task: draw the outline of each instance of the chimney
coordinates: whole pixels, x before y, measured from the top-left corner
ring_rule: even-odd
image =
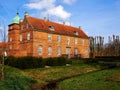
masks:
[[[81,25],[80,27],[79,25],[79,29],[82,29]]]
[[[28,12],[25,12],[24,16],[26,17],[29,16]]]
[[[65,25],[65,22],[63,22],[63,25]]]

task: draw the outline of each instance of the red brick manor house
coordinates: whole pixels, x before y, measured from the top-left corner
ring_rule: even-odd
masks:
[[[36,18],[29,16],[27,12],[26,12],[23,19],[24,20],[20,19],[18,12],[17,14],[14,19],[13,18],[12,24],[8,25],[8,35],[7,50],[7,54],[10,55],[18,57],[23,56],[36,56],[45,58],[48,57],[57,57],[63,55],[65,55],[69,57],[80,56],[83,58],[88,58],[89,56],[89,39],[87,35],[85,34],[81,28],[77,28],[72,26],[64,25],[66,24],[61,24],[54,22],[52,22],[46,19],[41,20],[43,19]]]

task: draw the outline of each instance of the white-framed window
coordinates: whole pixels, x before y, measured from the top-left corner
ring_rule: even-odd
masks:
[[[22,41],[23,37],[22,39],[22,34],[20,34],[20,41]]]
[[[78,35],[78,32],[76,31],[73,33],[76,35]]]
[[[68,37],[67,40],[67,44],[70,45],[70,37]]]
[[[52,35],[50,34],[48,34],[48,41],[51,41],[52,39]]]
[[[62,48],[58,47],[58,55],[61,55],[61,49]]]
[[[43,50],[42,52],[42,46],[39,46],[38,49],[38,54],[41,55],[42,55]]]
[[[74,38],[74,43],[77,44],[78,43],[78,39],[76,38]]]
[[[49,26],[49,29],[52,31],[54,31],[54,26]]]
[[[78,55],[78,49],[76,47],[74,50],[74,54],[77,55]]]
[[[11,50],[12,49],[12,45],[10,45],[9,49]]]
[[[61,42],[61,36],[59,34],[57,37],[57,41],[60,42]]]
[[[70,48],[66,48],[66,54],[69,55],[70,55]]]
[[[82,39],[82,44],[84,44],[84,39]]]
[[[10,36],[10,41],[11,43],[12,39]]]
[[[48,47],[48,55],[51,55],[52,53],[52,48],[50,47]]]
[[[30,31],[27,35],[27,40],[30,40]]]

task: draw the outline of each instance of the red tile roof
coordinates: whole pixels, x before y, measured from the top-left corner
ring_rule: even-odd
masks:
[[[56,33],[64,35],[76,36],[84,38],[88,38],[88,37],[82,30],[82,29],[70,26],[66,25],[53,22],[49,21],[47,21],[40,19],[28,16],[27,19],[27,21],[35,28],[33,29],[41,30],[47,32]],[[53,26],[54,27],[54,31],[51,31],[49,28],[49,26]],[[78,35],[75,35],[75,32],[78,32]]]

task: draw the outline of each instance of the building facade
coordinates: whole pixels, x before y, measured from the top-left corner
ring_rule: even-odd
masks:
[[[64,56],[71,57],[78,56],[84,58],[88,58],[89,56],[89,39],[87,35],[85,34],[81,28],[78,28],[70,26],[63,24],[56,23],[45,19],[40,19],[29,16],[28,13],[25,13],[24,18],[25,19],[21,20],[18,14],[18,12],[16,16],[13,20],[12,24],[8,25],[8,47],[7,51],[8,55],[17,56],[15,57],[26,56],[34,56],[46,58],[49,57],[58,57],[63,55]]]

